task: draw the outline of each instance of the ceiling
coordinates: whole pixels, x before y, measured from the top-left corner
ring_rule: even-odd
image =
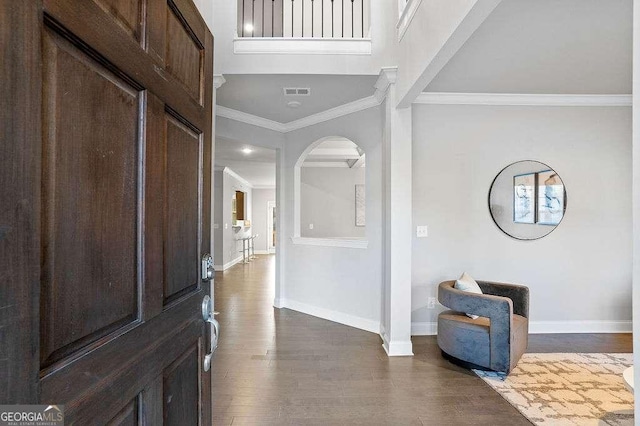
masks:
[[[632,72],[632,0],[511,0],[502,2],[428,86],[425,91],[434,92],[555,94],[631,94]]]
[[[276,169],[275,165],[276,157],[276,150],[253,146],[222,137],[216,137],[216,142],[214,160],[215,167],[228,167],[255,187],[275,187],[276,179]],[[252,150],[249,154],[245,153],[241,151],[248,148]]]
[[[282,123],[286,123],[302,118],[373,95],[374,91],[374,84],[379,76],[309,75],[224,75],[226,81],[216,92],[216,103],[222,106]],[[298,96],[285,98],[283,91],[284,87],[305,88],[311,88],[310,96]],[[300,107],[292,108],[286,105],[291,100],[295,100],[301,103]]]
[[[345,138],[335,138],[324,141],[310,152],[301,166],[306,167],[333,167],[354,168],[365,167],[365,154],[355,143]]]

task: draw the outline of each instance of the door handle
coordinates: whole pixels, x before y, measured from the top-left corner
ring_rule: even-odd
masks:
[[[203,300],[202,309],[203,320],[207,323],[212,325],[212,330],[210,344],[210,351],[204,358],[204,371],[206,372],[210,370],[212,358],[215,351],[217,349],[220,332],[220,323],[213,317],[220,313],[213,311],[211,298],[207,295]]]

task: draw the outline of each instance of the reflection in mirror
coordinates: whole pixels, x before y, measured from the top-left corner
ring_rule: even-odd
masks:
[[[514,238],[522,240],[532,240],[544,237],[555,229],[563,219],[566,210],[567,198],[564,184],[560,176],[550,167],[543,163],[535,161],[519,161],[506,167],[497,175],[492,184],[489,195],[489,206],[492,217],[497,226],[506,234]]]
[[[300,174],[300,236],[310,238],[365,238],[365,152],[353,142],[342,137],[333,137],[325,140],[308,153],[301,165]]]

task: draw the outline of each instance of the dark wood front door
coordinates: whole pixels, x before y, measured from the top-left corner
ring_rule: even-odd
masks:
[[[211,286],[202,276],[202,256],[210,251],[210,224],[213,39],[191,0],[8,0],[0,3],[0,45],[2,50],[0,108],[0,388],[0,404],[64,404],[67,424],[207,425],[211,424],[210,375],[203,366],[211,338],[200,307]]]

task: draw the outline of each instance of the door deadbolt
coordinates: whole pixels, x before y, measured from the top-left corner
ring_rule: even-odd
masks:
[[[202,280],[209,281],[213,279],[214,275],[214,269],[213,260],[212,255],[208,253],[202,256]]]

